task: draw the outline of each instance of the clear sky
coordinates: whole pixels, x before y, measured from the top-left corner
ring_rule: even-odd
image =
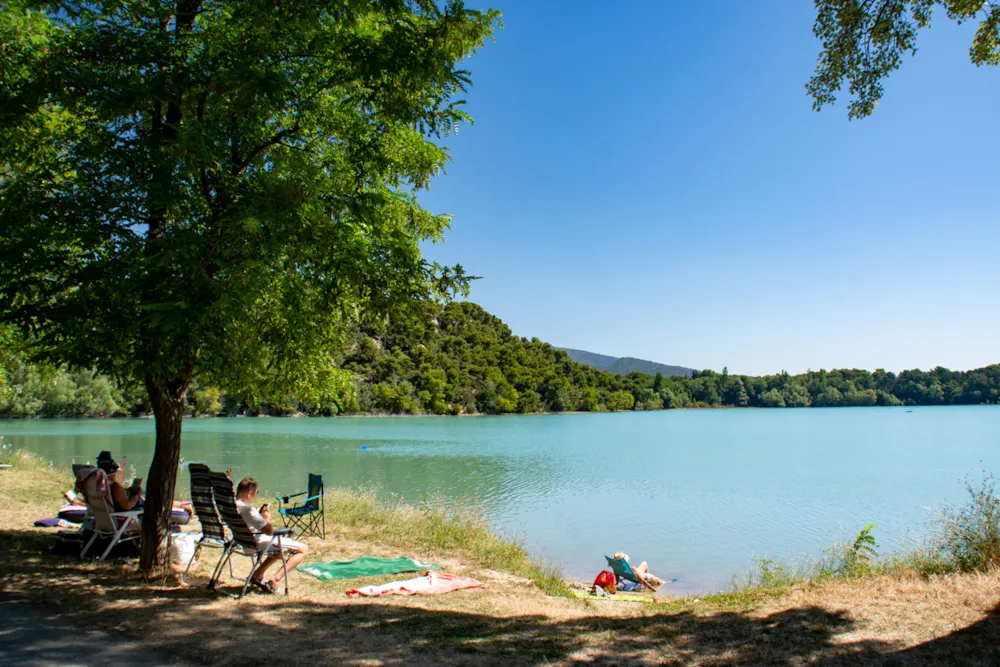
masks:
[[[468,62],[475,82],[467,106],[477,122],[447,140],[456,161],[421,199],[430,209],[456,216],[445,244],[426,248],[429,259],[460,264],[477,276],[470,298],[509,324],[515,334],[600,353],[747,374],[826,368],[973,368],[1000,361],[1000,69],[974,67],[967,57],[973,26],[956,27],[940,13],[933,28],[921,36],[919,52],[886,82],[886,95],[872,118],[849,122],[843,102],[816,114],[804,90],[820,49],[811,32],[815,9],[805,0],[742,2],[495,0],[507,25],[487,47]]]

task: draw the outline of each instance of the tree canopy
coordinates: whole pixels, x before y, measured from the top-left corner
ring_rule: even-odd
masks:
[[[919,32],[931,25],[933,10],[940,6],[948,19],[961,23],[978,19],[979,23],[969,53],[971,61],[978,66],[1000,66],[1000,3],[983,0],[815,0],[818,13],[813,32],[822,41],[822,49],[815,74],[807,85],[807,91],[813,98],[816,110],[834,102],[846,81],[850,97],[849,118],[869,117],[883,94],[883,81],[902,64],[904,56],[915,54]]]
[[[335,356],[351,323],[408,308],[415,300],[467,289],[463,269],[433,266],[421,257],[420,242],[441,240],[449,217],[423,210],[416,197],[449,159],[441,140],[468,119],[460,98],[471,82],[460,62],[491,36],[500,19],[495,11],[468,10],[460,0],[366,0],[115,2],[37,2],[13,0],[0,16],[0,321],[17,324],[36,356],[143,382],[157,423],[156,451],[148,480],[147,513],[158,517],[144,522],[143,568],[161,558],[180,449],[181,420],[188,387],[193,375],[260,400],[289,392],[314,401],[328,400],[350,386],[350,377],[337,369]]]

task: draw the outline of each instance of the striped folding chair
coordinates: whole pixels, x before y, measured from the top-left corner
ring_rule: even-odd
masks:
[[[257,542],[260,534],[249,527],[237,509],[232,482],[226,475],[219,473],[210,473],[214,500],[222,519],[231,532],[232,537],[226,550],[224,562],[230,562],[233,554],[247,557],[252,563],[241,591],[237,598],[241,599],[245,594],[255,570],[266,556],[277,555],[281,558],[284,575],[284,593],[288,595],[287,563],[282,546],[281,538],[291,536],[292,530],[288,528],[275,528],[269,540],[261,545]]]
[[[214,589],[222,572],[222,566],[230,540],[225,536],[225,529],[217,511],[214,499],[211,477],[214,473],[205,464],[191,463],[188,467],[191,485],[191,499],[202,530],[202,535],[188,564],[184,574],[185,580],[192,565],[204,547],[221,549],[220,556],[212,572],[207,588]],[[233,576],[232,568],[230,562],[230,575]]]

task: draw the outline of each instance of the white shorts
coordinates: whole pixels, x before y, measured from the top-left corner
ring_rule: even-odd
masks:
[[[258,551],[262,552],[268,550],[276,553],[278,550],[278,537],[265,536],[258,536]],[[301,551],[306,545],[303,543],[286,536],[282,536],[280,542],[281,550],[285,552],[294,551]]]

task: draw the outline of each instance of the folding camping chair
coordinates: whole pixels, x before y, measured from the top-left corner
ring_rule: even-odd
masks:
[[[225,529],[217,511],[213,495],[213,488],[211,477],[214,473],[204,464],[192,463],[188,465],[190,477],[192,502],[202,530],[202,536],[195,548],[184,574],[185,581],[192,565],[203,547],[219,548],[222,552],[212,572],[207,588],[214,589],[222,572],[222,565],[230,541],[225,534]],[[234,576],[231,563],[230,564],[230,575]]]
[[[278,497],[279,508],[285,527],[297,529],[301,535],[312,534],[325,539],[324,485],[322,475],[308,474],[308,490],[300,493]],[[291,505],[289,500],[304,495],[308,497]]]
[[[239,513],[236,504],[232,481],[223,473],[210,473],[214,500],[222,519],[233,534],[224,555],[224,561],[219,567],[220,572],[224,564],[230,562],[233,554],[244,556],[251,560],[251,567],[237,600],[244,596],[254,572],[266,556],[279,555],[284,572],[284,583],[285,595],[288,595],[287,561],[282,548],[281,537],[291,537],[293,531],[288,528],[275,528],[267,545],[259,549],[257,538],[260,534],[252,530]]]
[[[606,560],[616,576],[616,584],[618,579],[624,579],[631,582],[642,585],[649,590],[655,590],[655,588],[633,570],[628,562],[624,559],[614,558],[605,556]]]
[[[99,537],[110,538],[110,542],[99,560],[105,560],[113,548],[118,544],[141,539],[141,525],[139,518],[142,514],[142,509],[119,512],[113,512],[108,496],[98,491],[101,476],[106,476],[102,470],[93,467],[93,472],[87,474],[82,485],[82,490],[88,506],[88,513],[93,521],[91,528],[93,534],[80,553],[81,559]]]

